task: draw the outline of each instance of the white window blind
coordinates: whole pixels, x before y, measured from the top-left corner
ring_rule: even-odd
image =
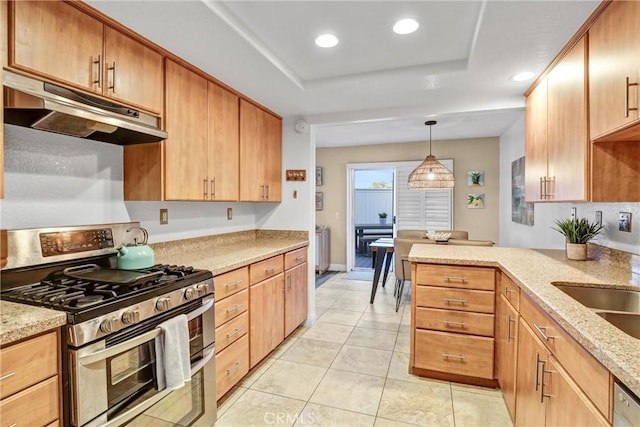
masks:
[[[411,190],[407,188],[407,181],[409,175],[422,161],[399,162],[396,167],[397,185],[397,208],[396,221],[398,230],[416,229],[427,230],[451,230],[453,225],[453,189]],[[453,170],[453,159],[439,160],[448,170]]]

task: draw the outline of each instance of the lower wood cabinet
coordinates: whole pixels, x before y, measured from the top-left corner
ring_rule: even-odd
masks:
[[[250,287],[250,367],[254,367],[259,362],[266,356],[279,344],[284,340],[284,296],[285,292],[284,277],[283,272],[277,275]]]
[[[216,354],[216,399],[220,399],[228,391],[243,377],[249,372],[249,348],[248,337],[246,334],[235,342]]]
[[[2,362],[0,366],[0,412],[2,420],[2,425],[45,425],[58,423],[61,407],[59,373],[59,344],[58,331],[56,330],[0,349],[0,358]]]
[[[517,362],[517,353],[519,337],[519,315],[515,307],[513,307],[507,298],[501,293],[497,298],[495,338],[496,347],[495,356],[495,363],[496,377],[502,391],[507,408],[512,418],[515,419],[516,409],[516,388]]]

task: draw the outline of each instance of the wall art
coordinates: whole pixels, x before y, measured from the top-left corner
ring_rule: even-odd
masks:
[[[512,180],[511,184],[512,192],[511,198],[512,212],[512,222],[520,223],[525,225],[534,226],[534,203],[525,202],[525,158],[522,157],[512,162]]]
[[[484,204],[484,200],[485,196],[484,193],[476,193],[474,194],[470,193],[468,194],[467,203],[467,207],[471,209],[482,209],[485,207]]]
[[[316,169],[316,186],[322,186],[323,184],[323,173],[322,168],[321,166],[317,166]]]
[[[468,171],[467,174],[467,186],[484,186],[484,171]]]
[[[315,206],[316,210],[323,210],[323,192],[316,192],[315,199]]]

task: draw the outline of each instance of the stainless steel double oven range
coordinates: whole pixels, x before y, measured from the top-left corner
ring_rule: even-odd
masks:
[[[80,427],[91,426],[149,425],[212,426],[216,419],[214,289],[212,272],[183,266],[157,265],[147,269],[128,271],[116,270],[117,246],[132,241],[137,223],[127,223],[57,228],[18,230],[8,230],[8,262],[2,271],[2,299],[62,311],[67,314],[67,324],[62,333],[63,424]],[[164,321],[180,314],[187,315],[192,377],[183,387],[172,391],[158,390],[154,340],[162,333],[158,326]]]

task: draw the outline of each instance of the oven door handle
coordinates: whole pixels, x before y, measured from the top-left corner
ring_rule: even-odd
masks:
[[[161,329],[156,328],[122,343],[81,357],[78,359],[80,364],[84,366],[88,366],[129,350],[154,339],[162,333]],[[202,306],[195,310],[187,314],[187,319],[190,321],[201,315],[212,308],[215,300],[211,299]]]
[[[106,423],[99,424],[102,427],[114,427],[119,426],[128,421],[136,417],[142,413],[169,394],[172,390],[166,389],[159,392],[143,402],[133,407],[129,410],[119,415],[115,418]],[[211,361],[215,354],[215,347],[211,346],[202,359],[192,366],[192,375],[200,371],[205,365]]]

